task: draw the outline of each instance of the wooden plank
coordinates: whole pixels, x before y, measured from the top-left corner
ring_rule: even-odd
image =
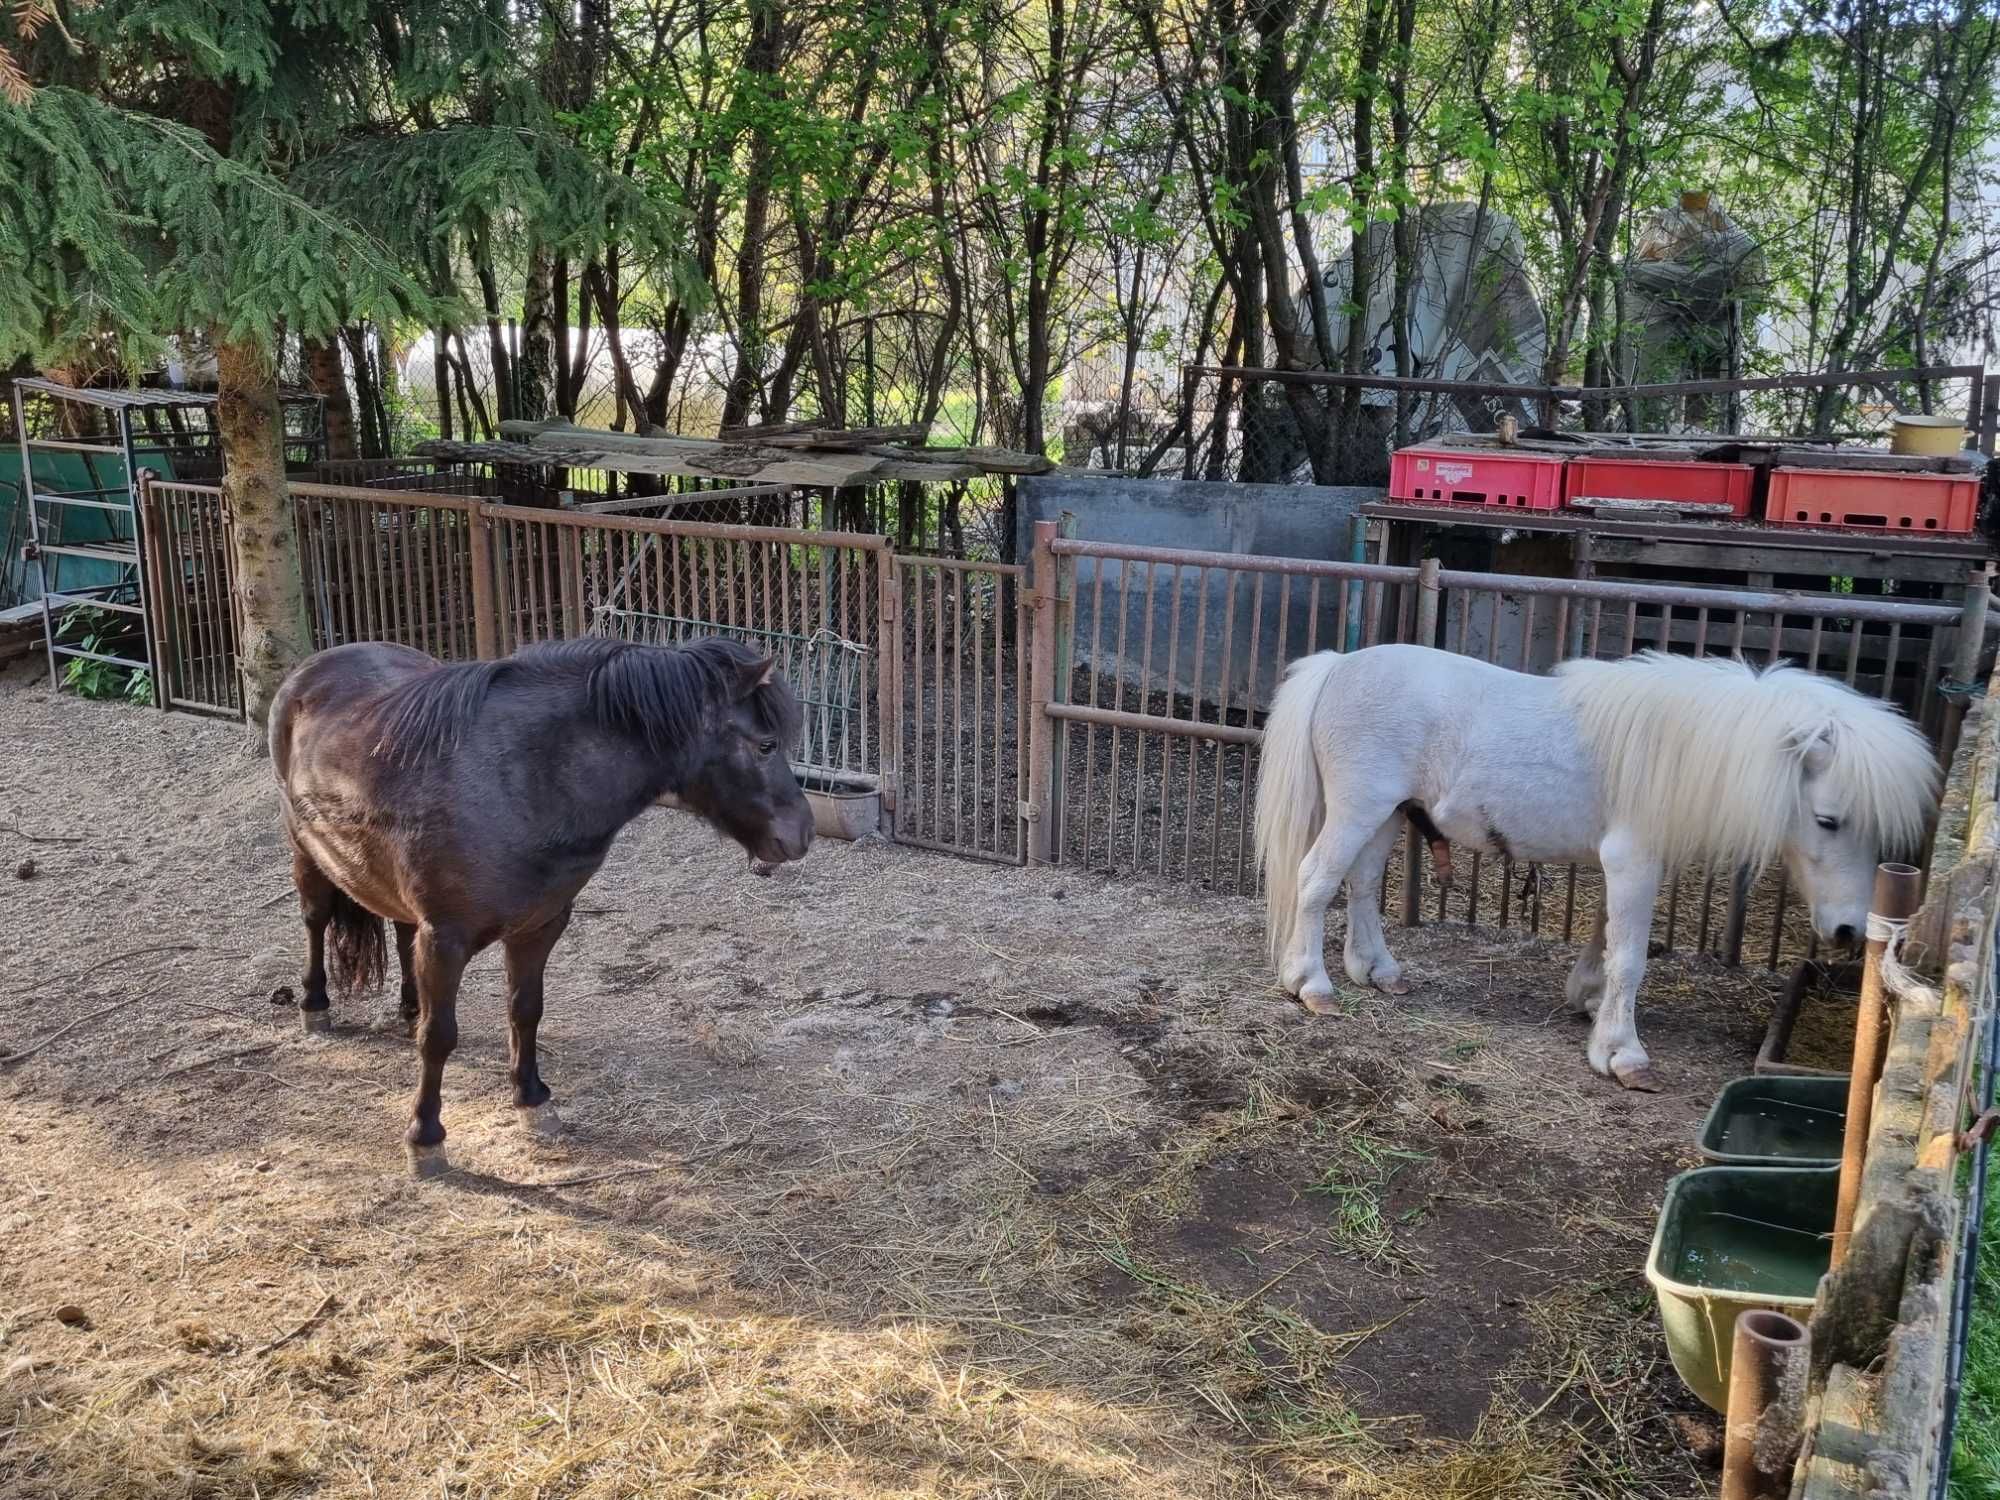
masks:
[[[1772,460],[1776,466],[1841,471],[1919,473],[1974,473],[1980,467],[1976,461],[1963,455],[1904,455],[1868,450],[1787,447],[1774,450]]]
[[[602,465],[635,472],[686,473],[707,477],[756,478],[839,487],[888,479],[936,480],[969,477],[992,472],[1031,474],[1045,473],[1054,465],[1043,456],[993,448],[911,449],[880,445],[853,448],[779,446],[750,440],[730,441],[662,434],[635,434],[557,424],[510,420],[500,424],[503,437],[524,443],[537,454],[555,458],[580,454],[621,456]],[[675,463],[676,468],[640,469],[630,454]],[[798,477],[784,469],[797,465],[811,466]]]
[[[1893,578],[1900,581],[1951,584],[1963,583],[1966,560],[1853,553],[1812,548],[1764,547],[1656,540],[1644,537],[1599,534],[1595,555],[1598,562],[1680,569],[1693,568],[1739,574],[1755,570],[1782,574],[1869,579]]]
[[[1568,502],[1573,508],[1590,510],[1603,517],[1644,519],[1652,517],[1669,518],[1681,515],[1703,515],[1732,516],[1735,508],[1726,502],[1706,502],[1577,496]]]

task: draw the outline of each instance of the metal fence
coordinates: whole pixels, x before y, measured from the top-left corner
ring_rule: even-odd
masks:
[[[1039,656],[1033,690],[1028,798],[1035,856],[1111,874],[1165,878],[1216,891],[1251,894],[1256,887],[1251,838],[1262,721],[1287,661],[1319,649],[1412,640],[1537,674],[1572,656],[1621,657],[1650,647],[1771,662],[1785,656],[1899,705],[1950,754],[1957,718],[1946,669],[1967,676],[1983,630],[1984,580],[1970,586],[1981,618],[1962,633],[1960,605],[1457,572],[1428,561],[1415,567],[1195,552],[1071,539],[1039,522],[1031,565]],[[1414,832],[1386,880],[1384,902],[1410,924],[1427,920],[1498,926],[1571,941],[1586,932],[1602,886],[1595,870],[1528,867],[1474,853],[1450,890],[1426,891]],[[1815,946],[1803,914],[1789,899],[1782,870],[1751,886],[1734,869],[1678,871],[1655,915],[1660,946],[1776,965]]]
[[[1022,835],[1021,802],[1027,716],[1022,712],[1020,645],[1029,638],[1020,565],[901,556],[895,560],[895,695],[903,727],[896,826],[899,841],[1009,863],[1024,863],[1028,851]]]
[[[1247,896],[1257,888],[1251,841],[1262,721],[1286,662],[1319,649],[1413,640],[1534,673],[1574,656],[1618,657],[1649,647],[1769,661],[1784,655],[1900,705],[1950,753],[1962,704],[1950,685],[1967,677],[1984,629],[1984,580],[1968,587],[1980,617],[1962,630],[1958,604],[1455,572],[1429,560],[1415,567],[1183,551],[1070,539],[1041,522],[1028,565],[902,554],[884,536],[503,505],[450,495],[302,484],[293,487],[305,599],[316,647],[369,638],[400,641],[444,658],[501,655],[537,641],[594,633],[662,643],[714,631],[762,641],[781,659],[807,702],[802,764],[880,778],[888,830],[901,841],[1007,863],[1042,860]],[[171,707],[241,714],[229,602],[227,521],[214,488],[151,482],[146,488],[149,573]],[[1414,832],[1390,869],[1383,900],[1407,922],[1451,921],[1573,941],[1586,932],[1601,889],[1596,872],[1471,855],[1451,890],[1427,890]],[[1655,915],[1660,946],[1776,965],[1814,945],[1778,871],[1752,886],[1732,869],[1680,870]]]
[[[751,635],[771,645],[812,699],[801,760],[831,770],[876,774],[895,733],[881,723],[885,705],[894,713],[884,666],[881,597],[889,572],[887,546],[877,537],[659,520],[500,505],[439,495],[298,483],[291,488],[305,602],[315,649],[361,640],[397,641],[448,660],[497,656],[536,642],[594,634],[665,641],[700,632]],[[152,482],[145,486],[146,521],[171,707],[240,717],[243,708],[228,580],[228,522],[214,488]]]

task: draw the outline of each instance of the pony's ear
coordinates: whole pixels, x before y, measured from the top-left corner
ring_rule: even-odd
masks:
[[[1829,726],[1819,729],[1802,744],[1801,759],[1805,774],[1809,777],[1816,777],[1822,774],[1830,764],[1834,751],[1833,729]]]
[[[738,669],[737,694],[738,701],[748,698],[760,688],[770,683],[775,675],[776,664],[775,657],[761,656],[741,664]]]

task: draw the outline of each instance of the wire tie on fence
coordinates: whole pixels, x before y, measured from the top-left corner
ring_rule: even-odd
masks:
[[[1881,978],[1886,989],[1900,1001],[1935,1006],[1940,1000],[1938,990],[1920,979],[1903,963],[1901,953],[1910,925],[1909,920],[1894,920],[1870,911],[1867,917],[1866,934],[1868,942],[1880,942],[1885,945],[1880,962]]]
[[[1962,699],[1969,700],[1983,698],[1986,692],[1986,684],[1982,682],[1962,682],[1947,678],[1939,680],[1936,691],[1940,697],[1947,699]]]
[[[2000,1134],[2000,1108],[1985,1110],[1959,1138],[1958,1147],[1960,1151],[1969,1151]]]

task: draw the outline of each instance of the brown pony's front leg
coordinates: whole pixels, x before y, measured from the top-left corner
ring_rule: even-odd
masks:
[[[455,1006],[463,971],[470,956],[468,945],[455,934],[424,925],[417,930],[413,943],[419,1006],[416,1042],[421,1061],[420,1081],[413,1103],[413,1119],[405,1135],[412,1173],[420,1178],[436,1175],[448,1166],[442,1148],[447,1135],[441,1121],[441,1082],[444,1065],[459,1040]]]
[[[505,967],[509,990],[511,1072],[515,1104],[524,1126],[544,1135],[554,1135],[561,1130],[561,1120],[550,1100],[550,1091],[539,1076],[536,1045],[537,1029],[543,1013],[545,966],[550,953],[570,922],[571,910],[568,906],[541,927],[505,940]]]
[[[309,947],[308,960],[299,1007],[303,1028],[308,1031],[327,1031],[331,1025],[330,1002],[325,958],[326,932],[334,914],[336,890],[332,883],[306,853],[294,843],[293,848],[293,876],[300,900],[301,914],[307,930]]]

